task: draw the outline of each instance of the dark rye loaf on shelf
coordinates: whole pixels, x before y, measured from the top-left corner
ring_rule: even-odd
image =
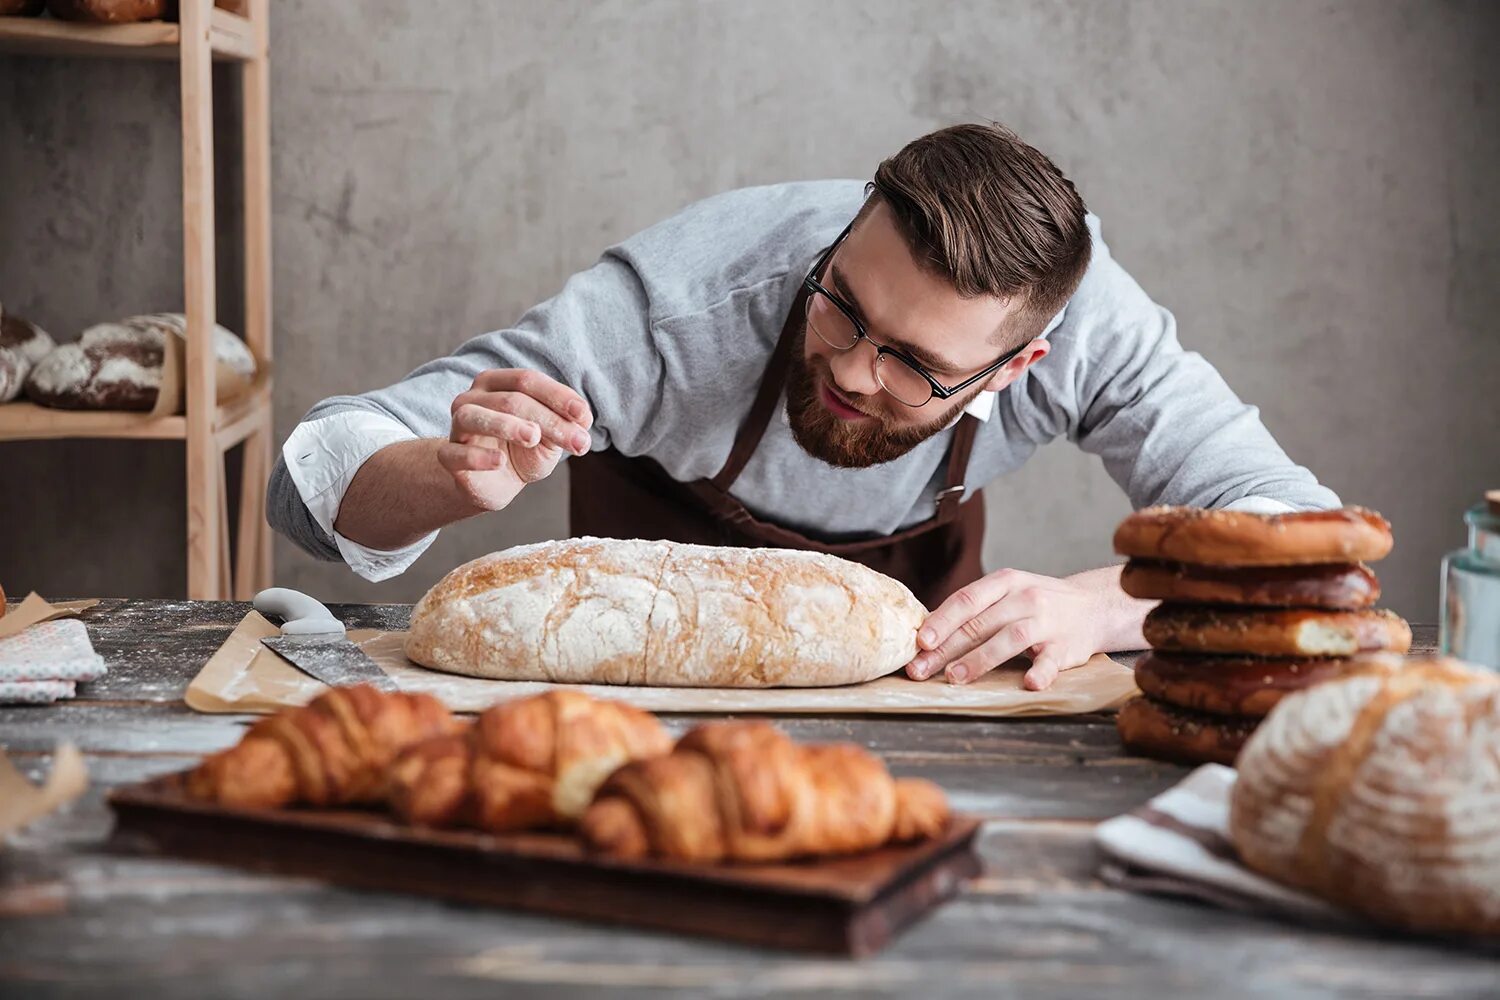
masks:
[[[40,405],[63,409],[149,411],[155,407],[162,384],[169,335],[174,338],[173,349],[180,351],[185,338],[185,321],[182,314],[158,313],[99,324],[84,331],[78,342],[58,346],[35,367],[26,383],[27,396]],[[216,358],[217,399],[222,403],[243,393],[253,381],[257,364],[244,343],[222,326],[216,326],[213,340]]]
[[[55,346],[51,337],[34,324],[17,316],[5,312],[0,307],[0,404],[12,401],[18,397],[30,372]]]

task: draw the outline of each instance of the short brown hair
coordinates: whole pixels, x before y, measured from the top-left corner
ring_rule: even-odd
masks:
[[[961,296],[1025,296],[1017,324],[1004,337],[1017,345],[1035,337],[1072,296],[1086,271],[1091,255],[1091,238],[1085,220],[1086,206],[1074,186],[1046,156],[999,123],[957,125],[917,138],[878,166],[864,212],[883,202],[890,207],[897,225],[917,261],[949,281]]]

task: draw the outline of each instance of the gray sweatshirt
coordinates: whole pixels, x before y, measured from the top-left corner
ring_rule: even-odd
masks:
[[[535,368],[578,390],[594,409],[593,448],[652,457],[679,481],[710,477],[722,466],[805,273],[863,202],[861,181],[822,181],[748,188],[709,198],[607,250],[597,264],[571,278],[558,295],[527,312],[512,328],[482,334],[388,387],[355,396],[336,396],[316,404],[288,439],[269,483],[268,510],[272,525],[319,558],[342,559],[370,580],[398,574],[430,544],[432,536],[400,552],[375,552],[334,534],[332,527],[344,491],[365,458],[394,441],[416,437],[447,438],[450,402],[485,368]],[[1137,508],[1159,503],[1272,510],[1338,507],[1340,499],[1287,457],[1259,420],[1203,358],[1180,347],[1172,314],[1155,303],[1110,255],[1092,216],[1093,260],[1076,294],[1047,328],[1052,351],[1001,393],[982,393],[968,409],[983,419],[966,478],[970,492],[1020,467],[1038,447],[1063,435],[1096,456]],[[836,469],[809,456],[796,445],[782,409],[732,491],[758,517],[835,540],[893,532],[931,516],[951,431],[941,433],[894,462],[858,470]]]

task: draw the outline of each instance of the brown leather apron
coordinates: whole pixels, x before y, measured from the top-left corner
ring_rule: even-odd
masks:
[[[952,431],[943,490],[939,492],[934,517],[894,534],[850,542],[826,542],[756,518],[729,491],[754,453],[778,407],[796,340],[793,319],[801,314],[805,289],[796,299],[763,376],[750,411],[742,423],[723,468],[711,479],[682,483],[673,479],[658,463],[647,457],[628,457],[609,450],[570,459],[570,531],[573,536],[658,539],[719,546],[792,548],[826,553],[857,561],[903,582],[931,610],[951,594],[982,575],[981,552],[985,522],[981,491],[962,503],[964,477],[979,421],[966,413]]]

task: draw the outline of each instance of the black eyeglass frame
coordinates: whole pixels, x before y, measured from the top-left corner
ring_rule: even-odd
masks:
[[[924,406],[934,397],[945,400],[990,376],[1020,353],[1030,342],[1024,343],[1006,353],[982,371],[951,387],[943,385],[915,359],[900,349],[880,344],[869,336],[864,324],[857,316],[852,307],[821,283],[817,277],[852,230],[852,220],[828,248],[823,251],[802,282],[810,295],[821,294],[846,316],[855,330],[855,342],[847,347],[833,349],[842,351],[853,350],[861,340],[868,340],[877,352],[877,356],[890,355],[922,377],[930,385],[931,395],[920,404],[907,403],[891,392],[892,397],[906,406],[913,408]]]

